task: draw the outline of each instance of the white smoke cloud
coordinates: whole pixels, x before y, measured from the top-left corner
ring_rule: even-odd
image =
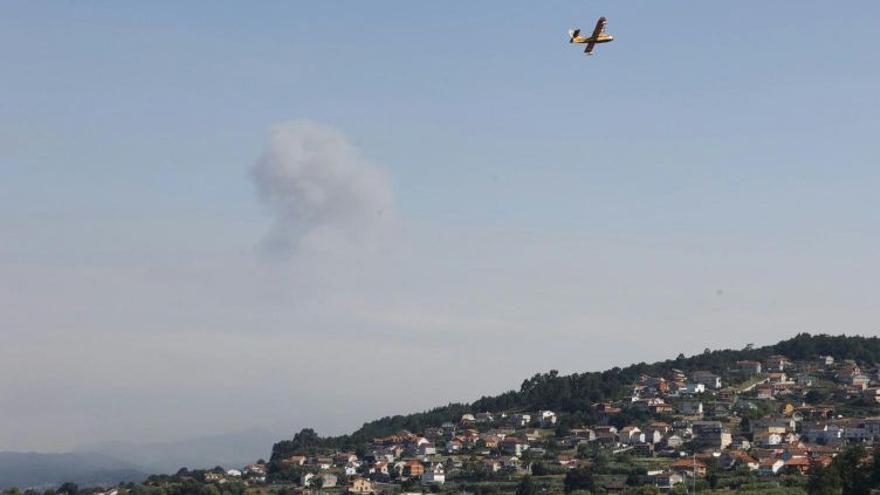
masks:
[[[267,147],[252,169],[252,176],[261,199],[269,208],[274,218],[273,227],[264,241],[264,247],[274,254],[288,254],[304,246],[316,246],[324,249],[330,243],[362,244],[372,242],[388,228],[394,215],[394,194],[389,180],[383,171],[363,158],[357,148],[340,132],[332,127],[305,120],[298,120],[273,125]]]

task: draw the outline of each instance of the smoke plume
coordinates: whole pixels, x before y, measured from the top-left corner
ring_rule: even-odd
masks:
[[[274,254],[289,254],[307,244],[323,249],[329,241],[358,244],[371,241],[384,230],[393,215],[394,197],[390,182],[381,169],[365,160],[344,135],[332,127],[304,120],[298,120],[273,125],[267,147],[252,169],[252,176],[260,198],[270,210],[274,220],[272,229],[264,240],[264,247]]]

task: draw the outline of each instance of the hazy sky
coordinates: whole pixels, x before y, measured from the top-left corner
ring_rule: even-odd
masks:
[[[880,2],[674,2],[522,2],[5,2],[0,22],[0,413],[0,450],[60,450],[100,440],[162,440],[256,427],[285,433],[310,425],[325,433],[345,432],[378,415],[410,411],[514,388],[534,372],[592,370],[720,347],[770,343],[802,331],[878,333],[880,71],[876,47]],[[601,14],[617,39],[588,58],[567,42],[567,28],[590,28]]]

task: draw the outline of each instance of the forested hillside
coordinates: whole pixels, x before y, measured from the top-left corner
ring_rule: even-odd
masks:
[[[593,403],[622,398],[642,374],[664,375],[675,369],[688,373],[697,370],[705,370],[722,373],[741,360],[763,360],[776,353],[795,360],[814,359],[821,355],[831,355],[837,360],[852,359],[862,363],[880,363],[880,340],[876,337],[816,335],[802,333],[792,338],[769,346],[758,347],[748,346],[739,350],[707,350],[700,354],[688,357],[681,354],[674,359],[649,364],[640,363],[621,368],[616,367],[602,372],[590,372],[560,375],[554,370],[536,375],[523,381],[518,391],[512,390],[496,396],[485,396],[472,403],[456,403],[443,406],[424,412],[386,417],[366,423],[350,435],[322,438],[310,429],[303,430],[292,439],[279,442],[273,446],[272,459],[279,459],[294,452],[308,452],[318,448],[357,448],[364,445],[372,438],[389,435],[400,430],[420,431],[427,427],[436,426],[445,421],[456,421],[466,412],[486,411],[491,412],[546,409],[577,416],[577,420],[590,418]]]

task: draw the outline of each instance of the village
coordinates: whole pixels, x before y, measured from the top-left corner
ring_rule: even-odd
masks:
[[[793,361],[779,354],[760,361],[738,361],[723,373],[673,370],[668,376],[640,376],[628,397],[592,405],[596,423],[574,425],[552,410],[501,412],[473,411],[420,431],[402,431],[372,440],[368,446],[352,450],[314,450],[251,464],[239,469],[207,471],[200,475],[204,482],[221,483],[235,480],[265,492],[306,494],[325,490],[360,494],[446,492],[512,492],[523,477],[551,480],[543,490],[621,492],[633,486],[682,492],[698,488],[715,488],[734,478],[799,485],[815,469],[827,466],[849,445],[862,445],[869,449],[880,437],[880,416],[875,417],[880,396],[880,377],[875,367],[867,369],[850,360],[836,362],[831,356],[809,361]],[[568,472],[585,469],[591,476],[585,486],[570,485]]]

